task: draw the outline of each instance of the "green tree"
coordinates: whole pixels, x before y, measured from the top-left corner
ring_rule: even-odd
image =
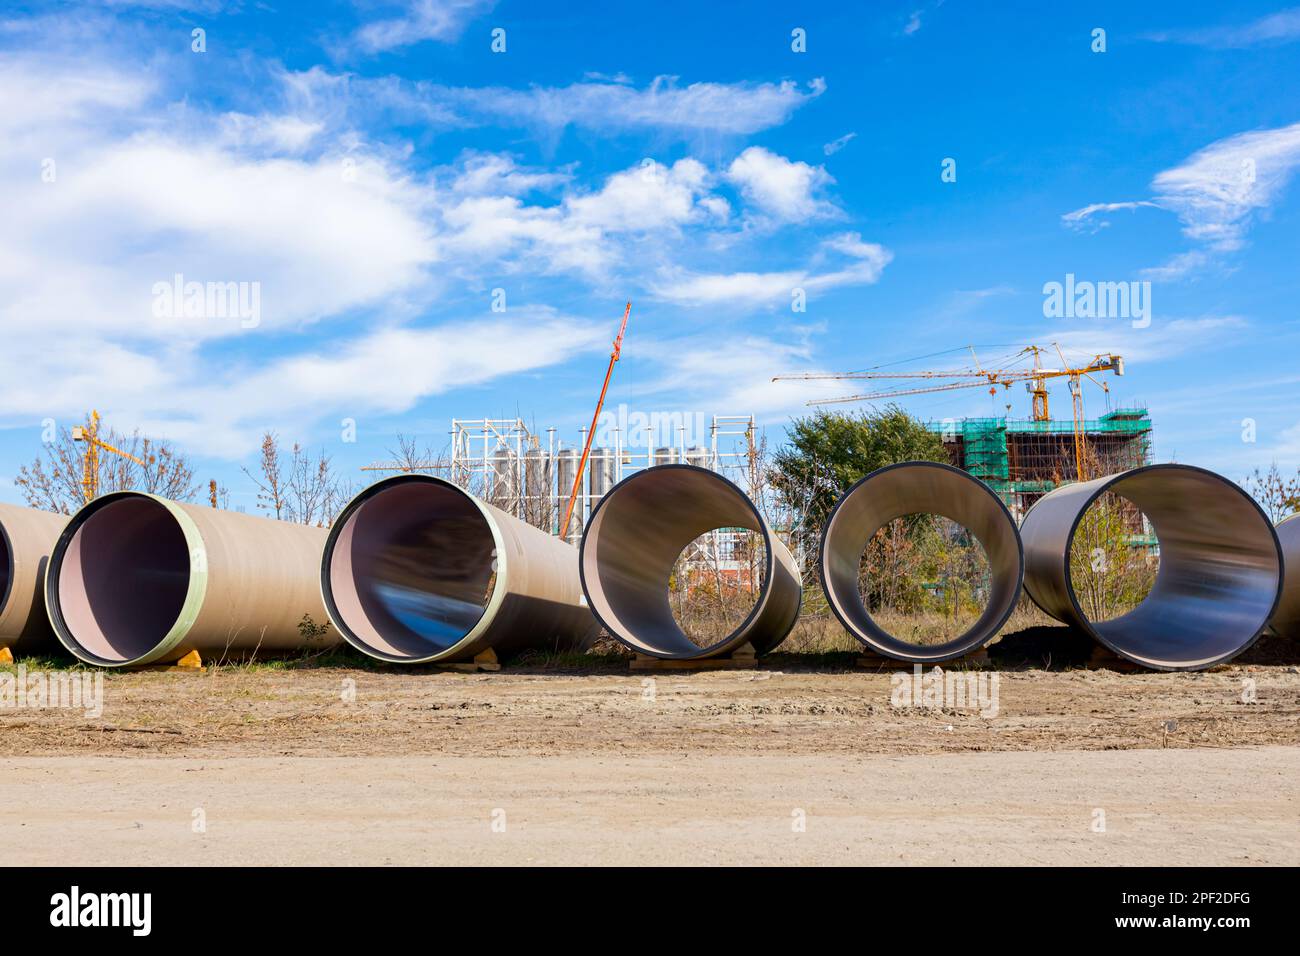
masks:
[[[783,505],[797,518],[798,526],[806,533],[819,533],[837,499],[854,483],[880,467],[904,461],[924,460],[945,462],[949,460],[940,435],[897,406],[852,415],[822,411],[794,421],[789,431],[789,444],[775,455],[770,484]]]

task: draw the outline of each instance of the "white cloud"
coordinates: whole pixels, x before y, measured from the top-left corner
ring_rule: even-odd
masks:
[[[1128,201],[1126,202],[1094,203],[1065,214],[1061,218],[1064,225],[1077,231],[1095,232],[1110,225],[1110,220],[1101,218],[1099,214],[1104,214],[1120,211],[1132,210],[1144,207],[1157,207],[1152,201]]]
[[[1300,8],[1288,8],[1238,26],[1225,26],[1203,29],[1167,31],[1151,35],[1147,38],[1161,42],[1175,42],[1217,48],[1245,48],[1259,45],[1285,43],[1300,39]]]
[[[695,273],[671,269],[652,287],[655,296],[678,304],[695,306],[723,304],[744,307],[790,301],[794,290],[801,287],[808,295],[843,286],[875,284],[894,255],[879,244],[863,242],[858,233],[842,233],[824,240],[812,263],[807,268],[774,272]],[[837,267],[823,268],[833,251],[848,259]]]
[[[312,145],[324,128],[322,123],[308,121],[298,116],[265,114],[253,115],[236,112],[229,112],[220,117],[220,143],[237,148],[257,149],[289,154],[300,154]]]
[[[824,155],[830,156],[840,151],[853,139],[857,136],[856,132],[850,132],[828,143],[824,144],[823,149]]]
[[[447,127],[510,126],[560,132],[571,126],[598,131],[603,134],[652,131],[690,138],[749,135],[784,124],[797,109],[826,91],[825,81],[819,78],[808,82],[806,93],[796,82],[732,83],[698,82],[681,87],[676,77],[660,76],[641,89],[624,82],[601,81],[515,89],[504,87],[456,87],[422,81],[412,83],[394,76],[372,78],[334,74],[315,66],[310,70],[284,74],[283,80],[299,105],[334,114],[349,110],[371,119],[377,110]]]
[[[501,154],[469,152],[463,156],[451,186],[452,191],[459,194],[478,195],[500,195],[519,196],[535,191],[550,191],[565,185],[573,179],[572,173],[568,171],[553,172],[520,167],[511,156]]]
[[[1147,271],[1152,278],[1179,278],[1211,263],[1214,255],[1236,251],[1244,246],[1246,236],[1256,219],[1277,202],[1300,164],[1300,122],[1280,128],[1242,133],[1214,142],[1175,167],[1157,174],[1152,182],[1153,198],[1144,201],[1092,204],[1062,216],[1063,225],[1076,229],[1086,229],[1099,213],[1149,206],[1175,213],[1182,224],[1184,235],[1202,248],[1178,255],[1162,266]],[[1102,221],[1094,229],[1110,224]]]
[[[1096,354],[1119,353],[1131,364],[1152,364],[1173,359],[1229,338],[1242,339],[1251,325],[1242,316],[1229,315],[1161,320],[1159,316],[1148,328],[1133,328],[1129,323],[1115,322],[1093,329],[1079,329],[1055,333],[1055,340],[1070,357],[1089,357]]]
[[[1254,216],[1277,200],[1300,163],[1300,122],[1286,127],[1242,133],[1216,142],[1197,152],[1182,164],[1157,175],[1152,184],[1156,192],[1155,203],[1176,213],[1184,225],[1184,234],[1196,241],[1208,243],[1213,249],[1230,251],[1239,248]]]
[[[752,146],[743,151],[731,164],[726,177],[739,188],[744,197],[779,222],[806,221],[815,218],[835,215],[839,211],[834,205],[815,196],[817,191],[834,182],[831,176],[822,168],[791,160],[760,147]]]
[[[93,406],[117,420],[218,456],[243,456],[266,426],[299,435],[332,416],[399,413],[428,395],[566,361],[587,348],[606,348],[609,328],[511,301],[510,321],[470,320],[442,303],[446,289],[478,289],[488,276],[525,272],[531,278],[571,271],[590,281],[671,271],[719,237],[746,233],[730,227],[732,205],[714,190],[724,175],[693,158],[638,164],[580,188],[575,167],[526,167],[509,155],[465,152],[452,164],[413,174],[403,147],[371,147],[348,120],[349,77],[285,73],[282,102],[259,109],[210,112],[192,101],[173,102],[141,72],[89,62],[76,64],[0,54],[0,190],[7,197],[0,223],[0,333],[5,340],[6,386],[0,393],[0,425],[74,416]],[[780,120],[823,87],[804,94],[789,84],[697,84],[683,89],[666,80],[648,91],[613,85],[631,98],[614,100],[619,128],[700,129],[733,106],[732,130]],[[171,318],[154,314],[153,288],[180,273],[186,281],[259,284],[262,322],[250,330],[233,318]],[[890,253],[851,233],[824,240],[805,268],[789,272],[811,291],[842,284],[875,282]],[[558,96],[561,121],[593,123],[605,101],[569,87]],[[798,209],[798,196],[753,176],[749,192],[770,211]],[[48,151],[58,169],[52,181],[43,181],[38,160]],[[801,175],[819,180],[812,167],[773,157]],[[439,325],[429,314],[461,316]],[[644,279],[618,279],[636,290]],[[483,345],[508,340],[509,350]]]
[[[709,173],[697,160],[683,158],[670,167],[650,162],[610,175],[599,189],[586,193],[570,193],[555,205],[531,205],[512,195],[473,195],[448,204],[440,213],[445,227],[442,245],[449,256],[499,259],[517,254],[537,260],[549,271],[576,271],[592,277],[604,274],[630,257],[621,240],[635,243],[639,239],[662,235],[673,236],[685,225],[725,220],[726,208],[706,193]]]
[[[1139,275],[1144,279],[1155,281],[1173,281],[1198,273],[1210,263],[1210,257],[1204,252],[1197,250],[1190,250],[1171,257],[1161,265],[1140,270]]]
[[[15,362],[0,409],[5,419],[33,421],[47,416],[63,418],[84,413],[90,395],[107,420],[132,423],[146,433],[162,435],[213,456],[238,458],[254,448],[262,430],[270,426],[301,434],[322,419],[400,413],[425,397],[485,383],[501,376],[543,368],[589,350],[602,349],[608,344],[608,323],[591,323],[538,307],[513,306],[508,319],[459,321],[428,328],[387,327],[303,353],[224,367],[202,361],[194,350],[133,352],[112,343],[82,338],[75,352],[49,348],[43,343],[30,343],[9,355]],[[493,348],[489,343],[509,341],[511,348]],[[247,329],[250,340],[266,333]],[[85,362],[85,354],[96,355],[93,363]]]
[[[263,320],[269,326],[292,326],[330,316],[418,286],[437,254],[433,234],[420,215],[428,200],[422,190],[382,164],[361,160],[352,167],[350,182],[338,157],[312,161],[244,158],[218,149],[148,135],[96,146],[58,158],[56,182],[46,184],[29,172],[0,226],[0,255],[13,269],[0,268],[0,328],[39,326],[47,335],[58,330],[110,329],[128,338],[220,337],[238,332],[237,324],[222,320],[175,320],[152,315],[152,286],[179,273],[196,282],[260,282]],[[18,181],[20,172],[0,164],[0,174]]]
[[[354,38],[357,46],[365,52],[375,53],[404,47],[430,40],[448,42],[458,40],[468,23],[495,6],[495,0],[407,0],[402,5],[405,9],[401,15],[366,24],[358,30]]]
[[[807,330],[793,329],[788,336],[780,340],[762,336],[738,336],[730,340],[726,349],[719,349],[715,335],[674,339],[637,346],[664,370],[636,390],[636,394],[668,397],[674,402],[696,403],[711,409],[740,409],[771,420],[792,412],[801,411],[809,395],[806,382],[790,381],[772,382],[774,376],[808,369],[811,362],[811,349]]]

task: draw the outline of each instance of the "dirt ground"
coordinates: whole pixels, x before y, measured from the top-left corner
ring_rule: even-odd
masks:
[[[1004,657],[980,669],[951,668],[997,682],[996,710],[892,707],[894,664],[858,668],[852,655],[778,655],[756,670],[635,673],[624,660],[548,661],[477,674],[375,667],[345,655],[324,666],[226,666],[198,674],[143,672],[106,675],[101,717],[63,709],[0,708],[0,863],[526,863],[531,862],[1300,863],[1300,666],[1283,663],[1242,663],[1190,675],[1037,665]]]

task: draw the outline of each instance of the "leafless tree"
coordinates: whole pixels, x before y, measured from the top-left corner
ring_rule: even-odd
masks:
[[[321,527],[328,526],[351,495],[354,485],[333,474],[332,459],[322,450],[314,454],[295,442],[286,459],[280,448],[278,435],[268,432],[263,436],[257,474],[244,467],[243,472],[258,486],[257,506],[276,519]]]
[[[97,438],[141,460],[137,461],[100,449],[98,456],[98,467],[95,482],[98,495],[124,490],[142,491],[181,501],[192,501],[198,486],[189,460],[169,442],[144,437],[137,430],[127,435],[100,424]],[[53,441],[48,442],[43,455],[36,458],[30,466],[21,466],[14,481],[32,507],[69,514],[85,503],[85,460],[88,444],[73,440],[71,428],[58,429]],[[88,415],[83,427],[90,431],[94,426]]]
[[[257,485],[257,507],[265,511],[278,520],[284,520],[289,505],[287,482],[284,476],[277,434],[266,431],[261,444],[257,475],[244,466],[241,470]]]
[[[1300,471],[1289,479],[1282,474],[1275,461],[1266,472],[1262,472],[1257,468],[1242,481],[1242,486],[1253,496],[1274,523],[1300,510]]]

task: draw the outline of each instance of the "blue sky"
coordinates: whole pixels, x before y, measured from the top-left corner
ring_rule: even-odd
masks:
[[[960,366],[966,344],[988,360],[1029,344],[1061,343],[1072,358],[1115,350],[1129,360],[1111,401],[1147,403],[1156,425],[1156,457],[1201,464],[1238,478],[1255,466],[1300,466],[1300,269],[1300,9],[1264,3],[998,4],[973,3],[553,5],[470,1],[261,3],[8,4],[0,17],[0,363],[0,498],[18,500],[9,479],[39,452],[42,420],[68,423],[93,406],[115,427],[173,439],[251,511],[254,488],[241,474],[265,429],[328,451],[345,470],[386,456],[401,431],[442,447],[451,417],[522,416],[575,442],[590,413],[624,301],[635,307],[609,404],[651,413],[755,414],[774,441],[808,398],[853,391],[853,383],[771,383],[780,372]],[[1043,286],[1069,275],[1091,282],[1150,282],[1151,318],[1045,318]],[[256,283],[258,318],[159,313],[157,283]],[[978,389],[914,397],[903,404],[925,418],[1029,412],[1019,388],[994,399]],[[1106,410],[1100,391],[1089,385],[1087,413]],[[1064,387],[1055,387],[1056,414],[1069,412]],[[343,421],[356,421],[356,442],[343,441]],[[794,289],[805,290],[806,311],[792,310]]]

